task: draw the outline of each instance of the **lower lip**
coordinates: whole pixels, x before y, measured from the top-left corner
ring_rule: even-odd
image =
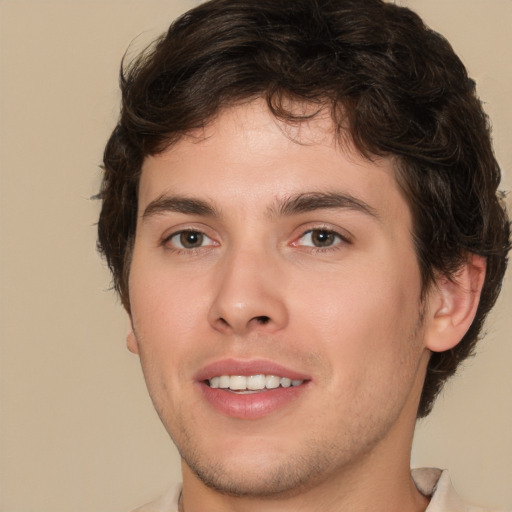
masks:
[[[203,395],[207,402],[217,410],[223,414],[230,417],[248,420],[262,418],[282,409],[295,400],[304,392],[307,386],[307,382],[300,385],[286,388],[281,387],[260,392],[247,394],[241,394],[218,388],[211,388],[204,382],[200,382],[200,388]]]

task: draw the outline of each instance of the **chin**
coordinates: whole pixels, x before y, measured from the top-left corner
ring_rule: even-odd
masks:
[[[276,454],[275,450],[270,453],[239,457],[232,452],[232,457],[212,457],[206,458],[204,452],[200,456],[198,452],[186,453],[180,451],[184,461],[189,470],[205,485],[223,494],[236,497],[269,498],[287,498],[296,495],[313,486],[333,472],[340,460],[334,461],[331,451],[310,447],[303,447],[302,453],[295,453],[291,452]],[[335,458],[339,459],[340,451]]]
[[[297,493],[299,489],[303,488],[311,477],[311,470],[294,466],[290,463],[284,463],[277,466],[275,462],[264,467],[238,468],[234,467],[228,468],[225,464],[217,466],[190,466],[191,469],[204,484],[220,493],[236,497],[273,498],[280,496],[287,496],[291,493]]]

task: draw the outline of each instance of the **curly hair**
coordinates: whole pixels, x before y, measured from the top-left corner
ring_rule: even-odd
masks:
[[[189,131],[205,126],[221,109],[256,98],[265,98],[272,113],[286,122],[299,123],[304,119],[290,111],[290,102],[306,102],[322,110],[329,109],[338,137],[349,136],[358,151],[367,158],[393,155],[397,161],[396,177],[413,214],[413,234],[424,292],[434,283],[437,275],[453,276],[471,253],[487,258],[486,276],[476,316],[466,335],[452,350],[431,354],[417,417],[427,416],[445,380],[454,374],[460,362],[473,353],[486,316],[497,299],[506,267],[510,227],[507,215],[497,196],[501,172],[492,151],[489,123],[463,64],[443,37],[427,27],[412,10],[376,0],[212,0],[200,5],[177,19],[163,36],[128,65],[121,65],[122,106],[120,118],[105,148],[98,245],[112,271],[114,286],[129,313],[128,273],[136,226],[138,183],[144,158],[164,151]]]

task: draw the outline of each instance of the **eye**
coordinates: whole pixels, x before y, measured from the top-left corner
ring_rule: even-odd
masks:
[[[323,229],[311,229],[303,234],[296,243],[296,245],[319,248],[327,248],[338,244],[341,242],[349,242],[346,238],[331,230]]]
[[[189,250],[196,249],[211,245],[215,245],[215,242],[205,234],[199,231],[189,230],[183,230],[172,235],[165,240],[165,244],[170,244],[173,248]]]

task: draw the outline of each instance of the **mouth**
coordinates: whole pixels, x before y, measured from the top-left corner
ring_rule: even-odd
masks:
[[[228,417],[247,420],[255,420],[286,409],[302,397],[308,395],[307,390],[312,386],[311,377],[301,372],[280,365],[268,360],[244,360],[226,359],[209,364],[198,372],[195,376],[195,380],[199,384],[198,389],[208,406],[213,408],[216,412]]]
[[[248,394],[261,392],[279,388],[286,388],[299,386],[305,382],[301,379],[292,379],[275,375],[256,374],[247,376],[239,375],[225,375],[215,376],[205,381],[208,386],[213,389],[222,389],[241,394]]]

